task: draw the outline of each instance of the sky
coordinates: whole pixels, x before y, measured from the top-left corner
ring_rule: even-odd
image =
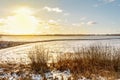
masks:
[[[0,0],[0,34],[120,34],[120,0]]]

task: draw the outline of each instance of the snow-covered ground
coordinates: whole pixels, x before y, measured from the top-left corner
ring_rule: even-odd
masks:
[[[11,80],[21,80],[26,78],[27,80],[31,79],[29,80],[33,79],[31,80],[44,80],[44,77],[43,76],[39,74],[35,74],[31,73],[29,74],[26,72],[22,74],[18,74],[14,72],[15,73],[6,73],[5,74],[3,69],[0,69],[0,72],[3,72],[1,75],[0,73],[0,79]],[[48,80],[75,80],[71,74],[69,70],[66,70],[62,72],[57,70],[58,71],[53,71],[45,73],[43,74],[45,74],[45,78]],[[114,80],[111,78],[108,79],[107,77],[98,76],[94,76],[93,78],[87,78],[83,76],[81,76],[76,80]],[[116,80],[120,80],[120,79],[114,79]]]
[[[38,46],[42,46],[46,49],[49,50],[49,51],[51,54],[52,57],[54,55],[55,57],[57,53],[73,52],[74,52],[74,50],[82,47],[86,47],[92,45],[98,44],[99,45],[106,45],[115,46],[116,48],[120,48],[120,39],[116,40],[89,40],[91,41],[87,40],[73,41],[61,41],[45,42],[33,43],[17,46],[4,49],[1,49],[0,52],[0,62],[3,63],[9,62],[16,63],[22,63],[20,62],[24,63],[28,63],[29,61],[28,57],[29,51],[31,51],[33,47]]]
[[[3,72],[1,75],[0,73],[0,79],[4,79],[2,78],[10,80],[16,80],[29,77],[30,78],[33,80],[43,80],[43,76],[39,74],[35,74],[31,73],[29,74],[26,72],[22,74],[20,74],[20,75],[14,72],[15,73],[6,73],[5,74],[3,69],[0,69],[0,72]],[[67,70],[62,72],[58,71],[53,71],[45,73],[45,78],[47,78],[47,80],[54,80],[55,79],[62,80],[62,78],[65,80],[69,80],[67,79],[71,77],[70,71],[68,70]]]
[[[37,43],[33,43],[17,46],[4,49],[1,49],[0,52],[0,63],[28,63],[31,61],[28,58],[29,51],[31,51],[33,47],[38,46],[42,46],[47,49],[48,49],[51,54],[55,56],[57,53],[72,52],[73,52],[75,48],[87,47],[88,46],[96,44],[105,45],[115,46],[116,48],[120,48],[120,39],[115,39],[117,40],[92,40],[88,41],[90,40],[74,41],[61,41],[45,42]],[[63,77],[63,80],[68,80],[68,78],[72,78],[72,77],[69,70],[61,72],[59,71],[53,71],[46,73],[45,73],[47,80],[53,80],[54,78],[58,78],[58,80],[62,80]],[[17,80],[19,78],[28,76],[27,73],[21,74],[23,75],[19,75],[16,73],[4,73],[4,69],[0,68],[0,73],[3,73],[1,74],[0,74],[0,78],[10,78],[7,80]],[[31,74],[33,73],[29,74],[29,77],[33,78],[31,79],[34,80],[41,80],[44,78],[39,74]],[[97,77],[98,79],[96,80],[108,80],[104,77],[99,76]],[[90,80],[92,79],[88,79],[84,77],[82,77],[78,80]]]

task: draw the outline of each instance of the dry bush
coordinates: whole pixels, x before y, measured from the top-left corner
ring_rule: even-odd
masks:
[[[47,71],[49,69],[47,65],[48,57],[48,51],[44,48],[40,46],[35,46],[35,47],[31,49],[33,50],[29,52],[29,57],[31,61],[30,65],[32,70],[38,73],[43,73]]]

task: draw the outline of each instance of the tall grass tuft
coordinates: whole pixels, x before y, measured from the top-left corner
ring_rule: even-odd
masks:
[[[33,50],[29,52],[29,56],[27,57],[29,57],[31,61],[30,65],[32,70],[36,72],[37,73],[43,73],[47,71],[49,69],[47,65],[48,57],[48,52],[44,47],[40,46],[36,46],[31,49]]]

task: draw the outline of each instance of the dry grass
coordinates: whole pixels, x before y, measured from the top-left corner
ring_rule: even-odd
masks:
[[[36,46],[31,50],[34,50],[29,52],[29,57],[31,61],[30,65],[32,70],[38,73],[43,73],[47,71],[49,70],[47,69],[49,69],[47,65],[48,57],[48,51],[45,51],[47,50],[40,46]]]
[[[120,49],[116,49],[110,46],[105,46],[95,45],[91,45],[93,46],[82,48],[83,49],[79,49],[73,53],[68,53],[62,54],[58,56],[58,61],[55,65],[55,67],[59,70],[63,70],[70,69],[70,71],[74,74],[78,74],[83,75],[87,77],[89,77],[93,74],[97,74],[103,76],[117,76],[116,73],[119,72],[120,68]]]
[[[69,69],[74,76],[74,77],[78,78],[78,76],[84,76],[90,78],[92,78],[94,76],[100,76],[113,77],[112,79],[116,77],[117,77],[117,73],[120,72],[120,50],[119,48],[115,48],[111,46],[107,46],[97,45],[94,44],[94,45],[87,47],[79,48],[72,53],[64,53],[57,56],[57,63],[54,63],[54,61],[50,67],[48,67],[47,63],[48,59],[48,55],[49,53],[45,48],[36,46],[36,47],[32,49],[34,51],[29,52],[29,57],[31,61],[31,63],[30,65],[32,70],[33,70],[38,73],[43,73],[51,69],[49,68],[52,67],[52,69],[56,69],[62,71]]]

